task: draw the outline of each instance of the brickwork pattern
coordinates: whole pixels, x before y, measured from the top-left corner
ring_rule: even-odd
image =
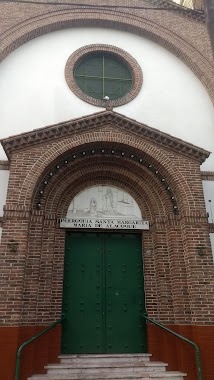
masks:
[[[205,209],[200,168],[200,161],[161,145],[139,136],[122,127],[105,124],[93,128],[85,134],[84,125],[79,133],[56,139],[39,142],[35,145],[13,150],[11,158],[7,202],[4,213],[2,242],[1,246],[2,258],[2,278],[5,282],[1,289],[4,301],[1,312],[1,323],[11,325],[47,324],[60,317],[61,309],[64,260],[64,248],[65,232],[59,228],[59,218],[65,216],[71,199],[79,192],[88,186],[99,184],[108,184],[123,188],[131,194],[138,203],[144,217],[150,221],[151,227],[149,231],[143,233],[143,240],[146,304],[149,315],[165,323],[190,324],[213,324],[214,306],[212,283],[213,275],[213,268],[208,225]],[[110,146],[112,150],[122,147],[126,156],[120,158],[110,154],[106,155],[96,153],[95,156],[78,158],[66,165],[50,181],[43,196],[40,209],[36,209],[35,196],[45,173],[61,159],[69,154],[75,155],[76,149],[88,148],[95,152],[99,146],[99,151]],[[175,216],[166,190],[155,174],[139,162],[131,160],[129,152],[134,152],[144,157],[162,173],[171,187],[177,198],[179,213]],[[11,252],[7,242],[12,238],[19,243],[17,252]],[[201,246],[206,247],[206,254],[202,257],[198,253]]]
[[[105,141],[109,144],[111,142],[122,145],[137,149],[141,156],[156,167],[168,181],[173,190],[179,184],[186,182],[183,175],[183,170],[177,171],[178,165],[182,166],[186,160],[180,155],[177,161],[173,154],[165,149],[161,150],[156,145],[149,142],[140,140],[137,136],[133,136],[123,129],[122,131],[115,126],[115,128],[104,127],[98,128],[93,132],[75,134],[75,136],[62,139],[45,144],[43,143],[41,147],[36,146],[31,148],[31,151],[25,149],[20,153],[14,152],[10,167],[11,172],[15,171],[20,173],[21,189],[15,186],[14,181],[10,178],[8,186],[8,195],[7,202],[12,205],[17,203],[26,207],[30,207],[32,201],[33,191],[32,185],[39,177],[39,181],[43,178],[45,169],[52,163],[57,163],[56,159],[72,148],[74,149],[79,146],[84,146],[85,143]],[[186,193],[187,199],[182,196],[182,200],[181,207],[185,207],[187,212],[192,205],[195,210],[195,200],[188,182],[186,184]],[[20,157],[25,163],[26,171],[22,165],[22,171],[20,172],[19,163]],[[192,160],[192,166],[188,163],[189,172],[191,173],[196,160]],[[159,164],[162,158],[164,164]],[[36,161],[34,157],[40,157]],[[204,206],[204,200],[201,200],[201,201]],[[191,180],[194,181],[194,176]]]
[[[214,181],[214,172],[212,171],[203,171],[201,172],[202,180],[210,181]]]

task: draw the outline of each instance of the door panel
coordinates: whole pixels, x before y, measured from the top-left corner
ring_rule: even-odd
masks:
[[[66,315],[67,319],[63,325],[63,329],[62,334],[63,338],[62,343],[63,353],[92,352],[102,352],[102,317],[103,313],[102,306],[102,251],[102,236],[92,233],[74,233],[68,234],[66,242],[65,265],[63,303],[63,311]]]
[[[66,320],[63,325],[62,334],[62,353],[105,353],[146,352],[145,325],[142,321],[142,314],[145,308],[144,303],[143,278],[141,247],[141,236],[136,234],[77,232],[75,233],[67,233],[66,242],[63,301],[63,311],[66,315]]]
[[[106,302],[107,306],[106,317],[106,352],[119,352],[141,352],[146,349],[142,329],[142,314],[144,310],[143,299],[144,301],[143,286],[141,246],[141,239],[140,235],[132,234],[112,234],[105,234],[106,250]]]

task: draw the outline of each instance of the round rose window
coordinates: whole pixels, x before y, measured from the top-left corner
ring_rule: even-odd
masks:
[[[127,103],[134,99],[140,92],[143,78],[141,68],[135,59],[128,53],[114,46],[108,45],[94,44],[96,45],[87,45],[77,50],[70,55],[66,63],[65,70],[65,78],[68,85],[72,92],[81,99],[93,105],[107,108],[108,107],[116,107]]]
[[[77,86],[84,92],[88,95],[96,99],[108,99],[112,100],[120,98],[124,96],[131,90],[133,83],[132,74],[128,66],[121,60],[112,54],[105,53],[101,53],[88,55],[81,59],[78,63],[74,68],[74,77],[76,81]]]

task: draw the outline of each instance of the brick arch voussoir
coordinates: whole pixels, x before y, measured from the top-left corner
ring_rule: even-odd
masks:
[[[162,170],[162,174],[170,181],[170,185],[174,190],[175,188],[179,198],[180,193],[180,201],[188,207],[190,200],[194,205],[194,200],[188,184],[181,172],[177,171],[170,158],[165,155],[159,148],[135,136],[116,130],[113,134],[111,131],[99,130],[89,132],[74,136],[62,141],[54,142],[49,145],[48,149],[44,148],[43,153],[34,161],[33,165],[28,172],[23,182],[19,193],[18,200],[18,204],[32,205],[35,189],[46,168],[59,157],[67,152],[71,152],[72,149],[81,148],[81,145],[97,143],[103,144],[108,143],[118,143],[125,148],[134,148],[138,153],[142,155],[146,154],[150,159],[151,163],[153,163]],[[183,190],[185,184],[185,193]]]
[[[70,168],[70,175],[66,172],[63,177],[59,176],[55,183],[50,186],[50,191],[45,202],[45,211],[52,214],[59,213],[55,210],[60,210],[62,218],[67,211],[68,205],[64,200],[65,198],[65,193],[68,194],[68,204],[71,200],[77,193],[77,188],[79,188],[79,183],[83,184],[83,188],[86,188],[85,184],[87,180],[92,180],[97,178],[102,179],[102,183],[106,179],[111,182],[120,180],[121,183],[123,183],[123,187],[135,192],[138,190],[139,200],[142,204],[142,193],[144,196],[148,205],[151,215],[155,215],[163,216],[172,210],[172,205],[163,189],[154,176],[142,169],[137,165],[132,165],[128,168],[123,166],[123,162],[114,164],[113,166],[111,162],[102,162],[91,167],[91,162],[84,165],[84,161],[76,169],[75,166]],[[61,199],[63,199],[63,204],[61,200]]]
[[[40,209],[53,214],[55,211],[54,205],[58,204],[59,199],[63,190],[71,181],[70,176],[74,180],[80,177],[84,177],[89,173],[94,176],[97,176],[97,171],[106,170],[106,166],[107,164],[110,172],[116,172],[120,175],[123,175],[127,182],[130,182],[131,178],[133,178],[134,173],[137,173],[133,180],[135,186],[140,183],[142,184],[146,181],[148,184],[148,193],[151,193],[151,189],[153,189],[153,194],[156,194],[156,199],[158,199],[158,205],[156,205],[156,212],[161,204],[165,214],[172,211],[172,205],[168,195],[163,189],[162,185],[155,175],[151,173],[148,169],[137,162],[132,162],[128,157],[125,161],[119,158],[98,156],[99,164],[97,163],[97,157],[94,157],[89,159],[88,158],[75,160],[66,166],[66,170],[63,172],[58,172],[58,176],[54,176],[55,180],[50,182],[46,187],[44,195],[40,201],[41,207]],[[155,204],[155,200],[153,200],[151,204]]]
[[[195,74],[204,85],[214,103],[214,91],[213,68],[212,63],[207,60],[202,54],[185,40],[173,32],[159,24],[145,18],[119,11],[102,10],[94,8],[93,11],[87,10],[80,12],[77,10],[70,11],[66,10],[54,11],[28,19],[5,32],[0,39],[1,45],[0,62],[9,54],[23,44],[34,38],[53,31],[74,27],[85,26],[97,26],[122,30],[127,31],[142,36],[155,42],[162,46],[181,59]]]

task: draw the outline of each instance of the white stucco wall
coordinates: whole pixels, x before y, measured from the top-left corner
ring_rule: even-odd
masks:
[[[9,171],[5,170],[0,170],[0,216],[3,216],[3,206],[5,205],[6,201],[7,188],[8,184],[9,176]]]
[[[205,200],[206,210],[209,215],[208,221],[210,222],[208,223],[214,223],[214,181],[203,181],[203,185],[204,193]]]
[[[20,47],[3,61],[0,66],[0,122],[2,126],[0,133],[0,137],[5,137],[88,114],[101,111],[103,109],[85,103],[73,94],[66,84],[64,76],[64,69],[68,56],[81,46],[94,43],[112,44],[127,51],[138,61],[142,68],[144,80],[141,92],[133,101],[125,105],[115,108],[116,111],[135,119],[146,124],[209,150],[213,151],[214,133],[214,111],[208,95],[205,89],[189,68],[176,57],[163,48],[154,43],[139,36],[121,31],[107,29],[85,28],[73,28],[44,35],[33,40]],[[214,170],[214,159],[212,156],[203,166],[203,170]],[[1,149],[0,159],[4,159],[5,155]]]

